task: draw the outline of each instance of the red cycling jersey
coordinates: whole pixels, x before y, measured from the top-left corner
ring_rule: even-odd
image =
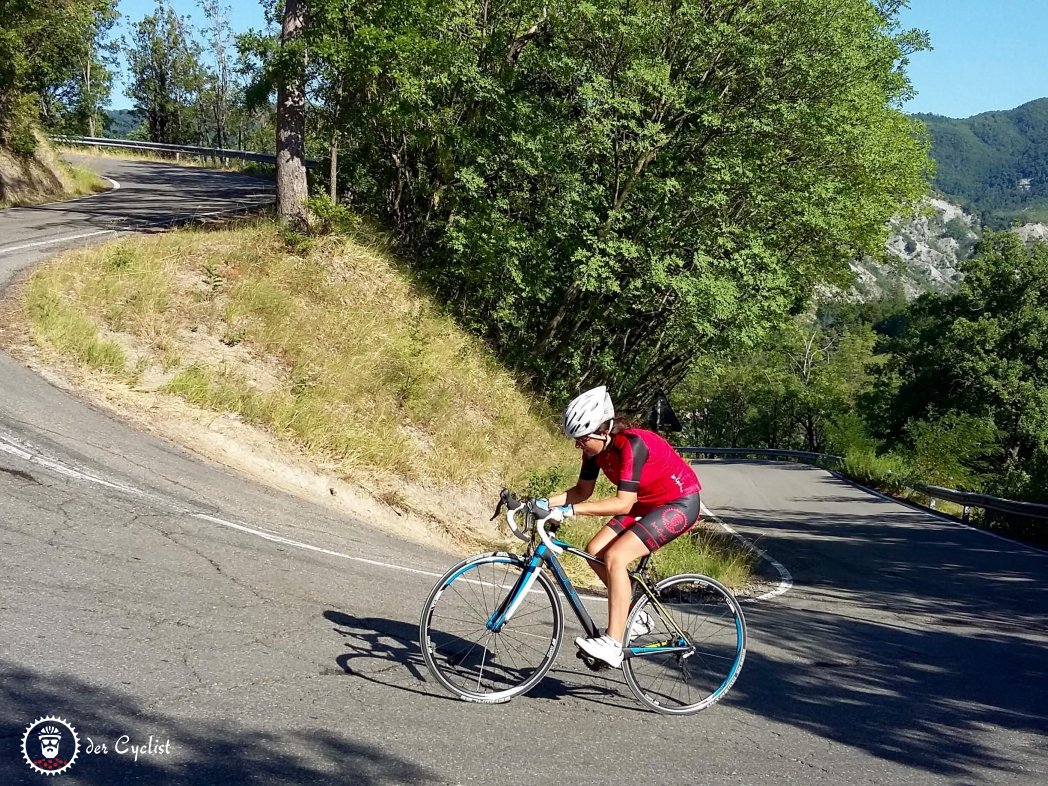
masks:
[[[606,476],[619,490],[636,493],[638,497],[634,512],[641,514],[701,490],[701,485],[696,474],[667,441],[655,433],[644,429],[627,429],[612,436],[611,444],[595,457],[584,456],[580,476],[581,480],[596,480],[601,469]]]

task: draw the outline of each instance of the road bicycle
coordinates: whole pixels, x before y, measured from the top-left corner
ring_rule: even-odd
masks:
[[[564,614],[556,589],[558,585],[588,636],[601,635],[557,557],[566,551],[595,564],[604,564],[600,559],[555,537],[558,525],[535,499],[519,498],[503,489],[493,520],[504,510],[511,532],[529,545],[523,555],[506,552],[480,554],[458,563],[438,580],[425,603],[420,622],[420,645],[425,663],[442,686],[465,701],[500,704],[535,687],[553,665],[564,636]],[[644,557],[630,574],[635,592],[626,624],[622,668],[626,683],[642,704],[657,712],[675,715],[693,714],[714,704],[726,694],[738,677],[745,658],[747,635],[743,611],[733,593],[714,579],[698,574],[680,574],[656,581],[648,568],[648,557]],[[577,656],[594,671],[610,667],[580,651]],[[516,515],[523,513],[523,526],[518,526]]]

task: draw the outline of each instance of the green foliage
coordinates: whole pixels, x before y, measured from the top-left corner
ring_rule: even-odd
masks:
[[[308,199],[307,204],[311,217],[311,230],[323,234],[338,234],[351,236],[360,228],[360,218],[344,205],[335,204],[325,195],[316,195]]]
[[[911,474],[908,466],[903,458],[893,453],[879,455],[872,450],[858,449],[845,454],[841,470],[843,474],[861,484],[869,487],[876,488],[891,494],[902,494],[909,485]]]
[[[985,224],[1002,229],[1017,220],[1023,222],[1042,220],[1048,213],[1048,147],[1044,144],[1048,135],[1048,99],[1038,99],[1012,110],[984,113],[965,119],[954,119],[931,115],[916,115],[929,129],[932,141],[932,154],[937,164],[934,184],[943,193],[980,213]]]
[[[251,91],[258,70],[256,43],[270,38],[258,33],[233,36],[229,9],[218,0],[198,0],[206,22],[199,30],[174,11],[170,0],[157,0],[155,10],[134,24],[122,44],[129,66],[131,81],[128,92],[135,102],[134,109],[109,112],[108,125],[114,135],[154,141],[262,151],[274,150],[275,138],[268,84],[257,97]]]
[[[0,145],[23,155],[30,155],[36,147],[31,130],[39,117],[41,106],[60,115],[59,109],[91,114],[96,111],[105,93],[107,73],[96,57],[96,44],[115,18],[115,0],[1,0],[0,5]],[[94,92],[75,87],[85,72],[96,75]]]
[[[977,233],[973,231],[966,221],[959,217],[955,216],[946,222],[944,228],[944,235],[952,239],[958,244],[959,251],[958,258],[964,258],[968,257],[973,249],[978,238]]]
[[[841,456],[875,454],[879,446],[879,442],[870,436],[865,422],[856,411],[847,411],[829,420],[826,428],[827,434],[827,451],[832,454]]]
[[[990,469],[990,460],[999,453],[997,429],[992,420],[977,418],[967,414],[952,412],[934,421],[922,420],[911,421],[905,429],[913,447],[913,457],[910,463],[914,475],[926,484],[978,491]]]
[[[128,92],[135,102],[135,109],[145,120],[150,140],[165,143],[185,144],[196,140],[192,130],[192,113],[203,85],[204,75],[199,63],[201,47],[192,37],[188,19],[177,15],[167,0],[158,0],[155,11],[134,25],[131,40],[125,45],[131,76]]]
[[[558,465],[554,465],[530,475],[524,480],[523,491],[525,495],[536,497],[548,497],[573,485],[578,476],[578,466],[567,467]]]
[[[829,329],[800,319],[787,322],[757,351],[737,354],[727,363],[709,359],[699,364],[688,379],[672,395],[679,412],[690,413],[690,438],[697,444],[716,446],[762,447],[815,451],[844,450],[843,435],[856,424],[846,421],[860,393],[868,385],[875,335],[868,325],[839,325]]]
[[[1028,247],[1013,233],[986,233],[972,258],[964,263],[965,277],[957,295],[950,297],[924,296],[910,310],[908,331],[886,345],[894,356],[883,372],[883,388],[891,405],[881,410],[882,436],[900,443],[908,436],[926,436],[919,426],[907,426],[911,421],[932,420],[956,413],[947,430],[935,438],[955,440],[950,449],[962,452],[961,462],[995,463],[993,477],[985,483],[989,491],[1016,495],[1031,499],[1044,499],[1048,485],[1045,457],[1048,453],[1048,259],[1048,245],[1038,241]],[[999,438],[996,449],[991,449],[989,435],[980,424],[995,427]]]
[[[683,379],[696,355],[730,346],[757,346],[769,327],[808,298],[814,283],[848,278],[846,260],[881,247],[888,218],[925,191],[926,154],[920,127],[897,109],[910,90],[900,63],[922,40],[865,0],[714,0],[705,4],[518,1],[499,4],[313,0],[310,39],[311,86],[328,124],[342,135],[339,168],[350,201],[388,216],[434,291],[508,360],[558,397],[595,378],[609,383],[624,403],[638,410],[650,403],[653,391]]]
[[[119,139],[128,138],[133,131],[141,126],[142,119],[134,110],[124,109],[110,110],[106,113],[104,124],[106,135],[110,137]]]

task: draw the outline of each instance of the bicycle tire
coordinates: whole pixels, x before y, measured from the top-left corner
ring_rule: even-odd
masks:
[[[631,630],[635,618],[645,610],[651,621],[651,629],[642,636],[636,636],[626,644],[627,655],[621,664],[626,682],[641,703],[659,713],[674,715],[692,714],[712,706],[726,694],[740,674],[745,658],[747,639],[746,624],[740,604],[730,590],[712,578],[698,574],[680,574],[660,581],[653,589],[660,603],[653,603],[648,595],[641,595],[633,607],[626,621],[626,631]],[[686,642],[680,640],[678,629],[686,635]],[[685,650],[673,650],[679,646],[686,646]]]
[[[500,703],[526,692],[540,681],[553,664],[561,643],[564,623],[562,607],[552,582],[542,570],[510,620],[498,633],[487,628],[487,622],[515,585],[527,563],[517,555],[501,551],[469,558],[450,569],[437,582],[426,601],[420,622],[419,639],[424,662],[437,680],[446,690],[466,701],[485,703]],[[538,658],[533,667],[523,662],[532,657]]]

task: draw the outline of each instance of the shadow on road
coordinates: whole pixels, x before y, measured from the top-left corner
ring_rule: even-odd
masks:
[[[275,733],[251,728],[251,719],[243,717],[207,720],[182,718],[148,709],[118,690],[91,684],[64,675],[39,672],[0,662],[0,783],[13,784],[44,782],[22,759],[21,737],[28,725],[41,716],[60,716],[77,730],[82,750],[71,768],[61,776],[63,781],[110,786],[117,784],[223,784],[238,783],[287,784],[326,783],[397,784],[438,780],[431,771],[370,746],[346,740],[343,734],[324,728]],[[144,745],[151,734],[170,741],[170,755],[134,756],[115,754],[114,742],[125,733]],[[106,742],[109,754],[88,755],[85,750],[87,736],[97,745]]]
[[[1030,761],[1016,758],[1017,750],[1040,759],[1039,770],[1045,767],[1048,703],[1039,687],[1048,681],[1048,658],[1041,646],[999,634],[972,636],[929,629],[918,630],[851,619],[839,614],[774,607],[748,610],[751,639],[772,642],[787,653],[783,659],[768,648],[749,653],[743,672],[727,701],[753,713],[901,764],[957,779],[990,770],[1013,773],[1029,772]]]
[[[752,645],[742,674],[728,701],[751,712],[908,766],[954,778],[984,776],[987,769],[1007,774],[1048,770],[1048,693],[1039,687],[1048,683],[1048,556],[865,493],[826,473],[817,473],[807,482],[787,483],[796,496],[784,499],[769,491],[779,509],[723,508],[717,512],[791,570],[795,588],[783,598],[746,607]]]
[[[18,218],[21,229],[29,234],[53,232],[57,221],[61,221],[70,229],[101,229],[134,230],[156,225],[183,222],[218,210],[261,208],[272,202],[273,183],[243,174],[153,162],[124,161],[122,165],[129,168],[128,173],[112,172],[122,181],[122,187],[87,198],[32,207],[19,212]]]
[[[389,619],[354,617],[341,611],[329,610],[322,616],[336,626],[334,630],[344,638],[348,650],[336,659],[339,668],[348,675],[413,693],[460,701],[438,685],[423,661],[418,641],[419,630],[417,625]],[[573,698],[625,710],[644,712],[621,679],[621,672],[590,673],[579,661],[577,672],[554,666],[531,691],[512,700],[520,702],[539,700],[558,701]],[[573,645],[565,643],[558,662]]]

